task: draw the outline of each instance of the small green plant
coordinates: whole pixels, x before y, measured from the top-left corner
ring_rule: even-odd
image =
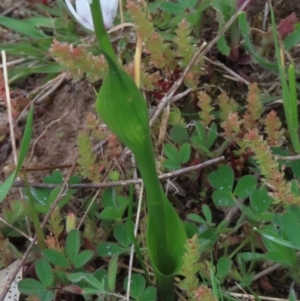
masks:
[[[133,300],[140,301],[156,301],[157,299],[157,291],[155,287],[153,286],[147,286],[146,288],[146,283],[145,279],[142,275],[138,274],[132,274],[131,276],[130,289],[130,296]],[[128,277],[126,277],[124,281],[124,289],[127,293],[128,287]]]
[[[104,288],[101,292],[101,283],[92,275],[81,271],[88,262],[93,258],[94,252],[91,250],[86,250],[80,251],[81,240],[80,239],[80,234],[78,230],[71,230],[66,238],[65,249],[63,253],[61,249],[46,249],[41,253],[42,258],[38,259],[34,264],[37,279],[32,279],[26,278],[20,281],[18,285],[20,292],[27,295],[36,295],[40,300],[47,301],[52,301],[58,290],[75,293],[86,294],[92,294],[104,292]],[[69,282],[75,283],[79,281],[83,280],[80,286],[76,287]]]
[[[169,143],[164,145],[164,152],[167,156],[169,158],[164,161],[164,166],[170,169],[179,170],[182,165],[183,164],[187,163],[190,158],[190,154],[191,150],[190,148],[190,144],[186,143],[182,144],[179,150],[172,144]]]
[[[60,190],[60,186],[54,189],[40,188],[35,188],[31,187],[30,190],[32,196],[33,196],[35,203],[35,207],[38,213],[47,213],[50,209],[53,203],[58,196]],[[52,184],[63,185],[63,175],[59,170],[55,170],[51,175],[44,176],[43,183],[48,184]],[[73,195],[78,191],[74,189],[70,189],[61,200],[58,205],[59,209],[67,205]],[[79,184],[82,182],[78,176],[72,176],[68,182],[68,184]]]
[[[279,39],[282,38],[278,36],[276,27],[275,23],[274,12],[271,6],[271,12],[272,28],[275,46],[277,62],[278,62],[279,71],[282,88],[283,103],[287,125],[293,146],[294,150],[298,153],[300,152],[300,143],[298,131],[299,127],[298,113],[297,96],[296,83],[295,70],[295,66],[292,60],[286,75],[285,67],[284,54],[284,46],[282,40],[279,44]],[[281,47],[278,45],[282,45]]]

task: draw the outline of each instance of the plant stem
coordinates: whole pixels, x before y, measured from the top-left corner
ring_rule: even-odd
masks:
[[[117,59],[115,54],[111,43],[106,29],[104,25],[101,7],[100,2],[99,0],[93,0],[91,5],[91,9],[93,20],[95,32],[99,45],[101,50],[108,54],[113,61],[117,63]]]
[[[164,218],[166,210],[169,210],[168,205],[169,202],[163,191],[157,175],[154,157],[154,154],[150,137],[148,143],[145,143],[144,152],[140,155],[136,155],[136,161],[137,163],[144,182],[147,197],[148,209],[148,223],[150,224],[150,219],[155,219],[155,221],[151,223],[152,228],[151,229],[155,234],[155,241],[148,241],[148,246],[156,246],[155,252],[157,253],[158,262],[154,263],[154,268],[156,276],[158,289],[162,301],[174,301],[175,296],[174,289],[174,270],[169,270],[177,264],[167,248],[167,233],[166,229],[163,225],[165,224]],[[158,271],[155,269],[157,265]]]
[[[33,197],[30,190],[26,173],[24,173],[24,177],[25,187],[27,194],[28,198],[28,202],[30,210],[31,218],[34,224],[35,229],[37,237],[38,244],[41,251],[45,249],[46,247],[43,231],[40,223],[33,198]]]

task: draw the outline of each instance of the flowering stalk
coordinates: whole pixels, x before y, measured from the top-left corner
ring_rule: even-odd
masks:
[[[119,139],[123,143],[132,151],[135,156],[138,167],[144,182],[147,198],[148,217],[147,238],[148,249],[150,257],[156,277],[159,291],[161,296],[161,300],[168,301],[174,301],[174,274],[177,273],[181,266],[184,249],[184,244],[187,238],[183,225],[175,210],[165,195],[161,186],[157,175],[151,138],[149,125],[148,110],[145,100],[143,96],[132,79],[121,67],[118,63],[104,27],[101,23],[101,8],[97,0],[93,0],[92,6],[92,13],[97,35],[98,41],[109,66],[107,75],[98,94],[96,102],[96,109],[98,114]]]

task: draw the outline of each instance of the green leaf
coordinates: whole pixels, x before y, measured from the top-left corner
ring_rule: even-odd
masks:
[[[188,219],[195,222],[202,224],[206,224],[206,221],[200,216],[196,214],[192,213],[188,214]]]
[[[55,265],[62,268],[67,268],[70,266],[68,261],[67,260],[62,254],[55,250],[51,249],[45,249],[42,254],[45,259],[54,265]]]
[[[233,171],[229,166],[225,165],[219,167],[217,171],[214,171],[209,174],[208,179],[208,180],[212,187],[216,189],[222,190],[224,191],[231,192],[233,187],[234,181],[234,175]]]
[[[224,34],[218,39],[217,44],[218,50],[225,56],[229,56],[230,52],[230,47],[229,47],[225,38]]]
[[[247,21],[246,17],[246,13],[243,12],[238,15],[238,18],[239,24],[245,43],[247,49],[259,64],[263,67],[269,70],[273,71],[278,72],[279,70],[277,65],[269,62],[259,55],[251,43],[250,38],[251,34],[250,27]]]
[[[84,266],[89,260],[91,260],[94,254],[95,253],[91,250],[85,250],[76,255],[76,256],[73,262],[75,268],[80,268]]]
[[[181,166],[179,162],[172,159],[166,159],[163,163],[164,166],[169,169],[174,170],[179,170]]]
[[[23,279],[18,282],[18,288],[21,294],[22,293],[28,295],[37,295],[42,291],[48,290],[47,289],[47,287],[38,281],[34,279]]]
[[[2,16],[0,16],[0,25],[1,25],[17,32],[23,35],[25,35],[34,38],[42,38],[46,36],[45,34],[35,28],[36,27],[27,22],[22,20],[15,19]]]
[[[242,258],[245,262],[250,261],[256,261],[260,260],[261,261],[265,260],[265,254],[258,253],[252,252],[243,252],[242,254],[241,252]]]
[[[109,263],[107,277],[107,282],[108,290],[111,292],[115,292],[115,287],[117,274],[118,266],[118,255],[114,255],[111,259]]]
[[[93,275],[97,280],[104,283],[105,287],[107,287],[107,281],[108,273],[106,269],[101,268],[97,270],[96,270]]]
[[[38,294],[38,296],[39,300],[46,301],[53,301],[55,297],[54,292],[50,290],[41,290]]]
[[[39,280],[40,280],[41,283],[47,287],[51,286],[51,283],[52,285],[54,279],[53,276],[52,270],[48,262],[44,259],[39,259],[35,264],[35,270]]]
[[[292,288],[291,287],[288,299],[288,301],[297,301],[297,297],[295,293],[295,290]]]
[[[164,301],[173,300],[174,294],[174,274],[179,270],[184,250],[184,244],[187,238],[183,225],[177,213],[165,195],[160,184],[155,167],[154,155],[149,126],[148,111],[145,99],[130,76],[110,56],[103,52],[110,68],[107,75],[103,83],[96,102],[96,109],[101,118],[116,135],[134,154],[141,174],[144,181],[147,198],[148,212],[147,243],[150,257],[156,277],[161,296]],[[103,250],[99,245],[97,248],[98,253]],[[111,244],[107,250],[111,253]]]
[[[205,144],[208,149],[210,149],[212,147],[218,136],[217,126],[216,123],[213,122],[210,127],[207,134],[207,139]]]
[[[295,176],[300,179],[300,160],[294,160],[296,161],[292,161],[292,170]]]
[[[148,111],[145,99],[130,76],[116,63],[105,52],[104,54],[109,66],[107,75],[103,82],[96,101],[96,109],[98,114],[105,123],[118,138],[123,143],[136,155],[136,153],[140,153],[146,144],[151,144],[148,117]]]
[[[107,242],[102,242],[98,244],[97,248],[97,252],[99,256],[104,257],[110,257],[114,255],[118,255],[123,254],[128,252],[128,250],[113,243]]]
[[[272,202],[272,200],[265,189],[253,189],[250,196],[250,203],[253,210],[256,214],[261,214],[265,212],[268,209]]]
[[[127,221],[124,223],[118,224],[114,229],[114,235],[117,240],[122,246],[127,247],[132,243],[132,236],[130,222],[132,225],[132,222],[131,221]]]
[[[239,180],[234,190],[234,194],[240,198],[248,198],[253,189],[257,186],[257,182],[255,178],[251,175],[246,175],[239,179]]]
[[[162,10],[170,13],[176,15],[183,13],[185,8],[180,5],[180,4],[169,2],[164,2],[160,5],[160,9]]]
[[[293,267],[295,262],[291,261],[290,262],[290,258],[287,258],[286,255],[276,251],[271,251],[267,253],[266,256],[267,259],[276,263],[279,263],[283,264],[287,266]]]
[[[300,225],[299,221],[295,215],[292,212],[288,211],[289,212],[285,212],[280,218],[280,220],[282,227],[282,228],[285,232],[291,243],[292,243],[299,248],[300,248],[300,237],[299,232],[295,229],[300,229]]]
[[[296,45],[299,44],[300,40],[300,27],[298,28],[288,36],[285,38],[284,43],[284,48],[286,52]]]
[[[235,204],[235,200],[231,192],[220,190],[215,190],[212,196],[214,204],[217,206],[228,207],[233,207]]]
[[[206,130],[204,126],[198,121],[195,122],[195,127],[198,135],[199,141],[200,144],[205,145],[206,143]]]
[[[148,286],[144,291],[141,296],[140,295],[139,301],[156,301],[157,299],[157,292],[156,288],[152,286]]]
[[[146,282],[143,276],[139,274],[132,274],[130,286],[130,296],[134,299],[139,299],[143,292],[145,288]],[[124,281],[124,289],[127,293],[128,280],[128,277],[126,277]]]
[[[211,211],[208,205],[204,204],[202,206],[202,211],[205,217],[207,222],[210,223],[212,223],[212,216]]]
[[[180,161],[181,164],[184,164],[188,162],[190,158],[190,154],[191,150],[190,144],[186,143],[184,143],[181,147],[179,151]]]
[[[25,128],[24,133],[22,140],[18,162],[15,171],[8,177],[4,183],[0,185],[0,203],[2,202],[8,193],[12,186],[20,170],[29,148],[32,134],[33,112],[33,106],[31,106],[31,107],[28,114]]]
[[[167,157],[175,162],[181,163],[181,158],[179,153],[176,147],[173,145],[169,143],[168,143],[163,146],[164,153],[168,156]]]
[[[74,229],[70,231],[67,237],[66,242],[65,253],[71,262],[71,263],[75,263],[75,261],[74,261],[79,252],[80,246],[80,232],[76,229]]]
[[[86,282],[94,288],[95,288],[98,290],[98,294],[102,293],[105,291],[104,286],[104,281],[100,282],[93,276],[89,274],[85,273],[82,273],[78,272],[80,273],[76,273],[68,274],[66,275],[68,279],[72,282],[76,283],[77,282],[84,281]]]
[[[232,263],[231,259],[227,257],[220,257],[217,263],[217,276],[221,281],[222,282],[224,281],[225,277],[229,274]]]
[[[184,126],[180,125],[173,125],[171,129],[169,134],[170,134],[171,139],[175,142],[181,145],[182,144],[186,142],[188,142],[189,136],[187,130]]]

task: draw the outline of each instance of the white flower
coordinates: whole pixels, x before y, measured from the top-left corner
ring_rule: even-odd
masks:
[[[69,0],[65,0],[67,5],[69,9],[72,14],[80,24],[90,31],[94,31],[94,26],[90,6],[91,0],[75,0],[75,9]],[[115,19],[117,11],[119,0],[99,0],[100,2],[103,18],[104,24],[106,28],[112,27],[114,19]]]

